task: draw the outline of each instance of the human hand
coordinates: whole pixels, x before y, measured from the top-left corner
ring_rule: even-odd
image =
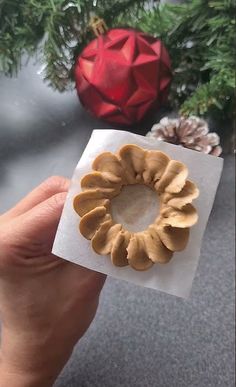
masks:
[[[0,354],[0,387],[46,387],[51,385],[71,355],[74,346],[78,340],[84,334],[94,317],[98,304],[99,295],[105,280],[105,276],[61,259],[51,254],[52,245],[68,189],[69,181],[61,177],[54,177],[47,180],[34,190],[13,208],[0,217],[0,319],[2,323],[2,330]]]

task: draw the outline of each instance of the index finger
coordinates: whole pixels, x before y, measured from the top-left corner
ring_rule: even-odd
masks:
[[[4,214],[2,215],[2,219],[10,219],[21,215],[30,210],[37,205],[48,199],[55,194],[68,191],[70,183],[70,180],[64,177],[60,176],[52,176],[43,182],[26,196],[12,208]]]

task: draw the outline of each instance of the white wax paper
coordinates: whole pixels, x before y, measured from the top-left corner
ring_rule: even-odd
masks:
[[[202,239],[213,203],[223,166],[223,159],[218,157],[208,155],[156,140],[124,131],[105,130],[94,130],[85,150],[74,172],[71,184],[56,235],[52,252],[56,255],[70,261],[93,270],[143,286],[159,290],[174,295],[185,298],[189,296],[195,272],[199,258]],[[85,239],[79,232],[78,226],[80,218],[73,209],[73,197],[81,191],[80,183],[81,177],[90,172],[93,159],[103,151],[116,152],[123,144],[136,144],[146,149],[160,150],[168,154],[170,158],[183,162],[189,169],[189,179],[196,183],[200,191],[199,198],[195,200],[193,204],[197,209],[199,216],[198,223],[191,228],[189,243],[184,251],[176,253],[168,264],[156,264],[149,270],[142,272],[137,271],[128,266],[122,268],[116,267],[112,264],[109,256],[102,256],[95,253],[91,247],[91,242]],[[147,225],[153,222],[157,208],[157,202],[152,191],[141,185],[135,189],[127,187],[117,198],[112,200],[112,209],[115,220],[121,222],[132,231],[145,229]]]

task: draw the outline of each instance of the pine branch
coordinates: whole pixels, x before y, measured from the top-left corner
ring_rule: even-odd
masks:
[[[223,75],[222,73],[214,76],[211,79],[208,83],[198,86],[192,95],[182,105],[180,110],[181,114],[189,116],[190,115],[204,115],[208,112],[213,108],[215,108],[226,113],[231,114],[233,110],[233,106],[236,101],[234,99],[234,95],[232,95],[232,83],[231,74],[225,70]]]
[[[149,12],[144,12],[137,24],[145,31],[162,39],[168,49],[171,57],[174,76],[170,94],[171,107],[180,108],[180,112],[187,114],[198,114],[203,115],[211,112],[223,114],[232,118],[234,101],[235,75],[235,53],[233,49],[235,45],[235,25],[236,5],[234,0],[217,0],[213,1],[201,0],[194,0],[179,4],[165,4]]]
[[[212,112],[219,112],[231,118],[233,110],[235,79],[235,53],[233,49],[235,45],[235,23],[236,9],[235,0],[190,0],[180,4],[159,4],[157,0],[154,8],[150,10],[146,0],[118,0],[114,2],[107,0],[26,0],[0,0],[0,71],[8,75],[14,75],[20,67],[24,56],[29,56],[39,50],[39,58],[45,65],[45,78],[51,86],[61,91],[74,86],[73,75],[73,68],[76,58],[84,46],[94,37],[88,25],[91,13],[104,17],[109,27],[127,26],[135,27],[162,39],[170,53],[174,76],[170,94],[171,105],[186,114],[206,114]]]
[[[114,3],[108,0],[60,0],[22,0],[19,4],[19,0],[0,0],[0,71],[7,75],[15,75],[21,66],[23,55],[31,56],[40,46],[41,57],[41,61],[46,63],[45,72],[45,79],[55,88],[62,91],[69,87],[73,78],[73,67],[75,59],[80,52],[83,46],[94,37],[88,25],[91,13],[95,13],[106,18],[108,25],[112,25],[123,14],[130,15],[138,9],[142,9],[146,0],[119,0]],[[41,46],[39,45],[43,38],[43,42]]]

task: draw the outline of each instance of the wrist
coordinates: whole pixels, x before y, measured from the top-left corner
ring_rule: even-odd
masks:
[[[53,384],[54,380],[49,378],[46,378],[39,374],[40,373],[35,373],[27,371],[19,370],[13,366],[12,365],[8,365],[3,362],[0,362],[0,387],[43,387],[41,386],[47,387],[51,387]]]
[[[53,383],[63,367],[65,362],[58,356],[58,352],[54,346],[48,344],[46,339],[44,342],[34,335],[13,332],[3,328],[1,337],[0,358],[0,387],[51,387]]]

